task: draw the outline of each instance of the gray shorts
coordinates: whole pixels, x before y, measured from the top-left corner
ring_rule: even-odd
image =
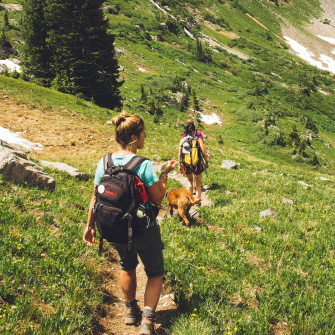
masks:
[[[163,252],[164,246],[161,240],[159,225],[148,228],[143,234],[134,238],[133,242],[133,246],[131,250],[128,250],[128,246],[124,244],[111,243],[118,253],[121,270],[128,271],[136,269],[139,262],[137,257],[139,256],[144,266],[144,268],[148,278],[160,277],[164,275],[164,265]]]

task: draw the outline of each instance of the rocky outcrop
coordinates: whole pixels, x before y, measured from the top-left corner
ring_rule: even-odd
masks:
[[[55,180],[46,174],[42,168],[35,163],[29,160],[24,152],[20,150],[14,146],[4,141],[0,141],[0,172],[3,176],[6,181],[11,182],[18,184],[26,182],[29,186],[36,186],[42,188],[47,188],[51,190],[55,190]]]
[[[188,97],[186,93],[178,92],[174,93],[171,93],[170,97],[169,97],[167,102],[173,107],[176,108],[181,109],[184,104],[185,106],[186,100],[187,102]]]
[[[89,179],[89,175],[85,173],[80,172],[79,170],[71,166],[64,163],[56,162],[50,162],[42,160],[42,161],[39,162],[44,166],[45,166],[56,169],[62,171],[66,172],[71,176],[81,180],[87,180]]]

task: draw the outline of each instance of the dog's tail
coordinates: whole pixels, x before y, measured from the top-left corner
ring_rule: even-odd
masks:
[[[201,201],[201,199],[195,200],[194,200],[193,196],[189,196],[191,197],[188,197],[192,205],[193,205]]]

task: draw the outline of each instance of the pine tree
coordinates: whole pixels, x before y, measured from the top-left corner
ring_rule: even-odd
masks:
[[[141,96],[140,100],[145,103],[146,101],[147,103],[147,93],[146,93],[143,85],[142,83],[140,87],[141,89]]]
[[[198,128],[202,128],[203,127],[201,117],[201,109],[198,97],[197,96],[195,90],[193,90],[192,93],[192,99],[193,107],[194,119],[195,123]]]
[[[49,86],[53,77],[51,67],[51,54],[47,44],[48,31],[47,26],[47,22],[45,21],[44,10],[46,4],[46,0],[23,0],[22,3],[24,10],[24,15],[22,21],[22,34],[25,41],[25,48],[23,64],[26,73],[37,79],[42,85]]]
[[[39,3],[43,13],[40,24],[46,33],[41,40],[38,33],[25,34],[32,42],[28,43],[26,64],[36,78],[39,74],[33,66],[34,64],[32,58],[37,51],[30,47],[36,39],[46,45],[45,49],[49,51],[47,59],[50,64],[51,74],[46,86],[52,86],[61,91],[73,94],[83,94],[87,99],[91,99],[99,105],[110,108],[121,107],[121,101],[119,89],[123,82],[118,81],[119,76],[118,65],[114,50],[114,36],[108,33],[108,22],[104,17],[102,9],[103,0],[25,0],[26,22],[37,25],[35,21],[36,15],[29,9]]]

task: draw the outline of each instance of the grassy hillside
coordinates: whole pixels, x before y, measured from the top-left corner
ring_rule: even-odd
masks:
[[[192,1],[183,3],[172,1],[155,3],[151,1],[118,1],[105,2],[104,11],[110,22],[111,31],[116,37],[116,46],[120,52],[121,78],[126,81],[121,90],[125,109],[151,114],[155,124],[175,124],[179,118],[183,122],[194,107],[189,92],[194,92],[200,100],[200,108],[203,113],[217,113],[225,124],[225,129],[211,131],[212,138],[238,149],[242,147],[258,157],[317,168],[324,166],[329,171],[333,171],[335,152],[333,148],[334,118],[334,84],[333,75],[310,66],[288,52],[288,48],[280,34],[282,24],[289,23],[300,29],[310,20],[321,15],[321,9],[318,1]],[[9,25],[4,31],[8,39],[22,53],[22,46],[19,42],[20,11],[9,11]],[[182,105],[173,102],[177,93],[186,95]],[[141,90],[146,94],[144,100]]]
[[[105,12],[120,52],[121,76],[125,82],[121,89],[125,109],[143,116],[146,122],[148,138],[141,154],[157,161],[163,161],[177,157],[177,147],[182,129],[176,123],[188,119],[194,108],[192,93],[199,98],[201,111],[205,114],[217,113],[223,125],[202,125],[206,144],[213,154],[208,174],[203,176],[215,207],[200,208],[201,220],[188,229],[180,224],[177,217],[164,219],[162,226],[166,260],[167,276],[181,311],[181,317],[171,320],[170,333],[175,335],[198,334],[331,334],[335,333],[334,308],[334,208],[335,128],[334,75],[310,66],[291,54],[280,34],[280,27],[286,20],[300,29],[309,20],[322,14],[318,1],[252,1],[160,1],[159,6],[177,19],[163,13],[150,1],[105,1]],[[48,118],[50,126],[41,130],[47,140],[55,129],[63,132],[64,144],[29,156],[35,160],[46,159],[63,161],[90,173],[89,182],[78,181],[54,170],[46,169],[57,182],[55,193],[0,181],[0,329],[2,334],[84,334],[99,333],[96,326],[100,306],[104,300],[101,283],[106,260],[97,259],[97,249],[89,250],[81,241],[92,187],[95,164],[106,151],[114,148],[115,143],[109,140],[111,129],[106,122],[118,112],[98,107],[93,103],[38,86],[20,79],[14,79],[18,74],[0,75],[0,91],[18,104],[24,104],[27,113],[36,108]],[[8,12],[11,25],[5,29],[6,36],[19,53],[13,56],[20,58],[20,11]],[[240,164],[237,170],[228,171],[219,168],[223,159],[231,159]],[[259,213],[271,207],[278,215],[274,217],[260,217]],[[68,128],[58,128],[55,114],[66,120]],[[188,98],[184,104],[178,105],[175,98],[178,94]],[[66,137],[68,132],[72,133],[77,144],[73,146]],[[179,186],[173,180],[169,180],[168,188]],[[283,197],[292,200],[294,205],[282,202]],[[82,137],[91,135],[93,131],[94,141]],[[73,126],[80,123],[83,128],[79,131]],[[0,11],[0,27],[4,21]]]

